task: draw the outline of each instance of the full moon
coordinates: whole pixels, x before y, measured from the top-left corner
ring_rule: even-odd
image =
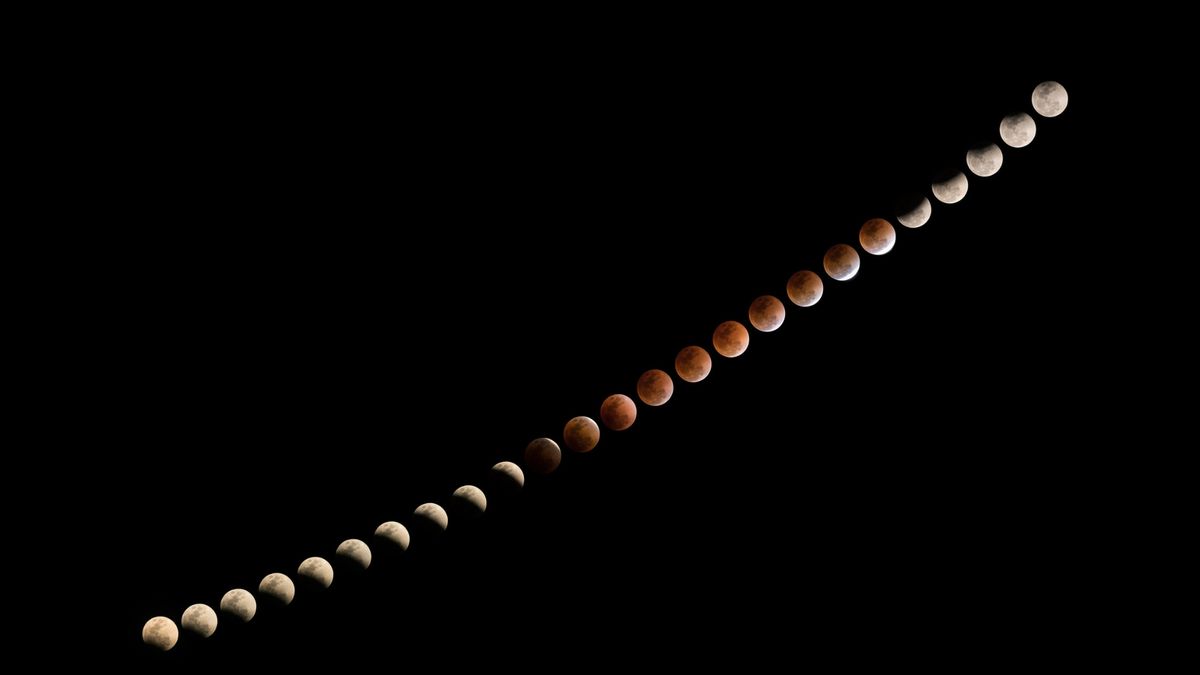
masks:
[[[660,406],[666,403],[671,397],[673,393],[673,382],[669,374],[662,370],[652,369],[642,374],[637,383],[637,393],[639,398],[649,406]]]
[[[205,604],[193,604],[183,612],[181,623],[183,628],[206,638],[211,636],[217,628],[218,620],[216,612],[209,606]]]
[[[834,280],[845,281],[852,279],[859,272],[861,261],[857,251],[848,244],[837,244],[828,250],[824,258],[824,267],[827,274]]]
[[[483,491],[479,488],[473,485],[463,485],[455,490],[453,494],[453,498],[460,511],[467,517],[476,517],[484,513],[487,508],[487,500]]]
[[[970,149],[966,155],[966,163],[970,171],[974,174],[981,177],[988,177],[997,173],[1000,169],[1003,162],[1003,154],[999,146],[994,143]]]
[[[179,633],[177,626],[169,617],[157,616],[147,621],[142,630],[142,636],[144,643],[163,651],[167,651],[173,648],[178,641]]]
[[[501,478],[512,484],[515,488],[519,489],[523,487],[525,480],[524,473],[517,464],[507,461],[502,461],[492,466],[492,471],[493,475]]]
[[[414,517],[418,518],[425,522],[429,523],[440,530],[445,531],[448,527],[449,517],[446,511],[440,505],[431,502],[422,504],[415,509],[413,513]]]
[[[941,202],[947,204],[953,204],[962,200],[966,195],[968,188],[968,182],[966,176],[961,172],[957,172],[943,180],[932,183],[932,191],[935,197]]]
[[[335,554],[353,562],[363,569],[367,569],[370,565],[372,560],[372,554],[370,549],[366,543],[358,539],[351,538],[340,543],[335,552]]]
[[[525,451],[525,463],[529,468],[537,473],[545,475],[552,473],[560,465],[562,457],[561,449],[554,441],[548,438],[538,438],[529,443]]]
[[[903,205],[901,209],[903,212],[896,217],[902,226],[909,228],[917,228],[922,226],[927,223],[931,216],[931,203],[927,197],[922,196],[912,198],[911,202]]]
[[[297,571],[298,575],[312,580],[327,588],[331,587],[334,577],[334,571],[332,566],[328,561],[323,558],[314,556],[306,559],[300,564]],[[341,548],[339,545],[339,553]]]
[[[883,255],[891,251],[895,244],[897,234],[895,228],[887,220],[880,218],[874,218],[865,222],[860,230],[859,240],[864,251],[873,255]]]
[[[579,453],[586,453],[595,448],[599,441],[600,429],[597,423],[588,416],[577,416],[568,421],[564,428],[563,437],[564,443],[569,450]]]
[[[1068,98],[1066,89],[1056,81],[1046,81],[1035,87],[1032,96],[1032,106],[1040,116],[1051,118],[1059,115],[1067,108]]]
[[[755,299],[750,306],[748,318],[752,326],[761,332],[771,332],[778,329],[786,319],[786,311],[782,302],[773,296],[765,295]]]
[[[375,537],[382,540],[390,542],[399,547],[402,551],[407,550],[411,541],[410,534],[405,526],[398,522],[394,521],[388,521],[379,525],[375,531]]]
[[[220,610],[238,618],[244,622],[248,622],[256,615],[257,603],[253,595],[244,589],[237,588],[229,591],[223,596],[219,604]]]
[[[748,330],[738,321],[725,321],[717,326],[713,335],[713,343],[715,351],[726,358],[734,358],[744,353],[748,347],[750,338]]]
[[[675,360],[675,370],[682,380],[691,383],[696,383],[702,381],[709,375],[712,365],[712,359],[706,350],[698,346],[688,346],[679,352]]]
[[[1000,123],[1000,135],[1003,142],[1013,148],[1020,148],[1029,145],[1035,137],[1036,131],[1036,124],[1033,118],[1026,113],[1020,112],[1005,116]]]
[[[615,394],[606,398],[601,405],[601,420],[607,427],[615,431],[622,431],[632,427],[637,415],[637,408],[632,399],[622,394]]]
[[[787,294],[792,303],[801,307],[810,307],[816,304],[823,295],[823,282],[818,274],[810,270],[803,270],[797,272],[790,277],[787,286]]]
[[[295,585],[289,577],[281,573],[271,573],[264,577],[259,585],[259,591],[262,595],[276,599],[284,605],[290,604],[294,598],[295,594]]]

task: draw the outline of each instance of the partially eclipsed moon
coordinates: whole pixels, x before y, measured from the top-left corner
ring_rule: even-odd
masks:
[[[895,244],[897,234],[895,229],[887,220],[880,218],[874,218],[865,222],[861,228],[859,240],[864,251],[873,255],[883,255],[891,251]]]
[[[259,585],[259,594],[276,599],[284,605],[290,604],[294,598],[295,594],[295,586],[291,579],[286,575],[281,573],[271,573],[264,577]]]
[[[787,294],[792,303],[801,307],[810,307],[816,304],[823,295],[823,282],[818,274],[810,270],[802,270],[792,275],[787,284]]]
[[[636,419],[637,413],[636,404],[629,397],[622,394],[614,394],[605,399],[601,407],[601,420],[607,427],[615,431],[622,431],[631,427]]]
[[[856,250],[848,244],[837,244],[828,250],[824,258],[824,267],[827,274],[834,280],[845,281],[852,279],[860,270],[861,260]]]
[[[483,491],[478,487],[471,485],[464,485],[454,490],[453,497],[461,512],[468,517],[476,517],[484,513],[487,508],[487,500]]]
[[[167,651],[173,648],[178,641],[179,633],[176,625],[169,617],[157,616],[147,621],[142,630],[142,636],[144,643],[163,651]]]
[[[525,480],[524,474],[520,467],[513,462],[505,461],[501,461],[492,467],[493,474],[509,482],[518,489],[523,487]]]
[[[589,452],[597,446],[600,436],[600,429],[597,423],[588,416],[577,416],[568,421],[564,428],[563,437],[564,443],[569,450],[579,453]]]
[[[183,628],[206,638],[211,636],[217,628],[218,620],[216,612],[206,604],[193,604],[182,613],[181,624]]]
[[[1014,148],[1020,148],[1029,145],[1036,135],[1036,124],[1033,118],[1026,113],[1020,112],[1006,116],[1000,123],[1000,135],[1003,142]]]
[[[312,580],[327,588],[331,587],[334,577],[334,571],[332,566],[328,561],[323,558],[314,556],[306,559],[300,564],[297,571],[298,575]]]
[[[539,438],[530,442],[525,451],[525,462],[528,467],[537,473],[545,475],[551,473],[558,468],[562,458],[561,448],[550,438]]]
[[[387,541],[399,547],[402,551],[408,549],[411,540],[410,534],[405,526],[398,522],[394,521],[388,521],[379,525],[375,531],[375,537],[382,540]]]
[[[419,518],[426,522],[430,523],[437,528],[444,531],[448,528],[449,517],[446,511],[439,505],[435,503],[424,503],[416,508],[413,513],[415,517]]]
[[[229,591],[223,596],[219,604],[221,610],[245,622],[249,621],[256,615],[257,603],[253,595],[244,589],[237,588]]]
[[[1056,117],[1064,111],[1067,106],[1068,98],[1066,89],[1056,81],[1046,81],[1035,87],[1032,96],[1032,105],[1037,113],[1048,118]]]
[[[947,204],[953,204],[962,200],[965,196],[968,190],[968,182],[966,176],[961,172],[957,172],[942,180],[932,183],[932,191],[935,197],[941,202]]]
[[[675,360],[675,370],[682,380],[691,383],[696,383],[702,381],[709,375],[712,365],[712,359],[706,350],[698,346],[688,346],[679,352]]]
[[[739,321],[725,321],[717,326],[713,335],[713,345],[717,353],[727,358],[734,358],[741,355],[747,350],[750,339],[749,332]]]
[[[897,216],[897,220],[905,227],[910,228],[917,228],[922,226],[927,223],[931,216],[932,207],[930,202],[927,197],[922,196],[918,197],[913,196],[910,201],[901,207],[901,214]]]
[[[1000,169],[1003,162],[1003,154],[998,145],[993,143],[983,146],[973,148],[966,153],[966,163],[970,171],[974,174],[981,177],[988,177],[997,173]]]
[[[372,560],[372,554],[370,549],[366,543],[358,539],[351,538],[344,541],[338,546],[335,552],[335,554],[353,562],[363,569],[368,569]]]
[[[777,330],[785,320],[786,311],[782,302],[773,296],[765,295],[755,299],[750,306],[748,318],[752,326],[761,332],[771,332]]]
[[[639,398],[649,406],[660,406],[666,403],[671,397],[673,393],[673,382],[670,376],[664,371],[657,369],[651,369],[642,374],[637,383],[637,393]]]

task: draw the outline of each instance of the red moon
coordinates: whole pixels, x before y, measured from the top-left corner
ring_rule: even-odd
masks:
[[[823,282],[818,274],[810,270],[802,270],[792,275],[787,284],[787,294],[792,303],[801,307],[810,307],[816,304],[823,295]]]
[[[595,448],[598,443],[600,435],[600,429],[596,422],[587,416],[577,416],[568,421],[564,429],[563,436],[564,444],[569,450],[579,453],[586,453]]]
[[[602,404],[600,416],[606,426],[615,431],[625,430],[632,426],[636,418],[637,412],[635,403],[627,396],[620,394],[615,394],[606,398]]]
[[[645,403],[651,406],[659,406],[665,404],[671,397],[673,393],[673,382],[669,374],[662,370],[654,369],[645,372],[639,379],[637,385],[637,395]]]
[[[543,475],[551,473],[556,470],[561,462],[562,454],[558,444],[548,438],[538,438],[529,443],[525,451],[525,463],[532,470]]]
[[[770,332],[779,328],[785,320],[786,311],[782,302],[773,296],[765,295],[753,300],[749,310],[749,320],[752,326],[761,332]]]
[[[713,333],[713,344],[716,351],[721,355],[728,358],[734,358],[744,353],[748,347],[749,339],[748,330],[740,323],[736,321],[727,321],[720,324]]]
[[[704,380],[711,371],[712,359],[706,350],[698,346],[688,346],[679,352],[675,360],[675,369],[680,378],[689,383],[695,383]]]
[[[860,231],[860,243],[864,251],[873,255],[883,255],[893,249],[896,239],[896,231],[889,221],[881,218],[874,218],[865,222]]]

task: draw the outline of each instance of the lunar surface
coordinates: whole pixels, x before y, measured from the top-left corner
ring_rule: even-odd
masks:
[[[219,604],[220,610],[248,623],[255,616],[257,608],[257,601],[251,593],[243,589],[237,588],[229,591],[223,596]]]
[[[957,172],[944,179],[933,183],[932,186],[932,191],[936,199],[941,202],[947,204],[953,204],[962,200],[966,195],[968,188],[968,182],[966,176],[961,172]]]
[[[1036,124],[1033,118],[1026,113],[1020,112],[1006,116],[1000,123],[1000,135],[1003,142],[1013,148],[1020,148],[1029,145],[1036,135]]]
[[[682,380],[691,383],[696,383],[702,381],[709,375],[712,365],[712,359],[706,350],[698,346],[688,346],[681,350],[675,360],[675,370]]]
[[[636,419],[637,413],[636,404],[627,396],[620,394],[615,394],[606,398],[601,406],[601,420],[607,427],[615,431],[622,431],[631,427]]]
[[[864,251],[873,255],[883,255],[891,251],[895,244],[897,233],[894,227],[887,220],[880,218],[874,218],[865,222],[860,230],[859,240]]]
[[[281,573],[271,573],[264,577],[259,585],[259,594],[276,599],[284,605],[290,604],[294,598],[295,594],[295,586],[291,579],[286,575]]]
[[[970,149],[966,155],[966,163],[970,171],[974,174],[981,177],[988,177],[997,173],[1000,169],[1003,162],[1003,154],[999,146],[994,143]]]
[[[167,651],[173,648],[178,641],[179,633],[177,626],[169,617],[157,616],[147,621],[142,630],[142,636],[144,643],[163,651]]]
[[[660,406],[666,403],[671,397],[673,393],[673,381],[669,374],[659,369],[651,369],[642,374],[637,383],[637,393],[639,398],[649,406]]]
[[[568,421],[564,428],[563,437],[564,443],[569,450],[579,453],[586,453],[595,448],[599,441],[600,435],[600,429],[597,423],[588,416],[577,416]]]
[[[810,307],[816,304],[823,295],[823,282],[818,274],[810,270],[801,270],[791,276],[787,284],[787,294],[792,303],[801,307]]]
[[[335,554],[354,563],[363,569],[367,569],[370,565],[372,560],[372,554],[368,545],[364,542],[358,539],[351,538],[340,543],[335,552]]]
[[[1054,81],[1049,81],[1040,83],[1034,90],[1032,96],[1032,106],[1040,116],[1051,118],[1059,115],[1067,108],[1068,98],[1066,89],[1060,84]]]
[[[444,532],[448,527],[449,517],[446,511],[440,505],[431,502],[422,504],[415,509],[413,513],[414,517],[418,518],[425,522],[429,523]]]
[[[206,638],[211,636],[217,628],[218,620],[216,612],[206,604],[193,604],[182,613],[181,625],[184,629]]]
[[[410,534],[405,526],[398,522],[394,521],[388,521],[379,525],[375,531],[375,537],[384,541],[387,541],[397,546],[402,550],[407,550],[411,541]]]
[[[824,267],[827,274],[834,280],[845,281],[852,279],[859,272],[861,261],[857,251],[848,244],[837,244],[828,250],[824,258]]]
[[[922,196],[918,197],[913,197],[909,203],[902,206],[902,213],[896,217],[902,226],[909,228],[917,228],[922,226],[927,223],[931,216],[932,207],[930,202],[927,197]]]
[[[525,478],[523,472],[517,464],[507,461],[503,461],[496,464],[492,467],[492,474],[510,482],[514,487],[519,489],[524,486]]]
[[[558,468],[562,458],[561,448],[550,438],[539,438],[530,442],[525,451],[525,464],[531,470],[537,473],[545,475],[551,473]]]
[[[473,485],[463,485],[455,490],[453,494],[454,499],[459,511],[468,517],[476,517],[484,513],[487,507],[487,500],[483,491],[479,488]]]
[[[298,575],[312,580],[318,583],[325,588],[329,588],[333,582],[334,576],[334,571],[332,566],[328,561],[323,558],[314,556],[306,559],[300,564],[297,571]],[[339,553],[341,548],[339,545]]]
[[[751,304],[748,315],[749,321],[753,327],[761,332],[771,332],[778,329],[784,321],[786,316],[786,311],[782,302],[773,296],[769,295],[757,297]]]
[[[738,321],[725,321],[717,326],[713,335],[713,343],[715,351],[726,358],[734,358],[744,353],[748,347],[750,338],[748,330]]]

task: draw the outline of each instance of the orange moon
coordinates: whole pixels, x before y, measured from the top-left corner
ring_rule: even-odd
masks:
[[[660,406],[666,403],[671,397],[673,393],[673,380],[664,370],[653,369],[645,372],[639,379],[637,385],[637,393],[639,398],[649,406]]]
[[[852,279],[859,271],[861,260],[856,250],[847,244],[837,244],[829,249],[824,258],[824,267],[827,274],[834,280],[845,281]]]
[[[588,452],[595,448],[598,443],[600,435],[600,429],[596,422],[589,417],[583,416],[577,416],[568,421],[564,429],[563,435],[564,445],[573,452],[582,453]]]
[[[773,296],[769,295],[757,297],[752,303],[749,310],[749,320],[752,326],[762,332],[771,332],[779,328],[785,320],[786,311],[782,302]]]
[[[689,383],[695,383],[704,380],[711,371],[712,359],[706,350],[698,346],[688,346],[679,352],[675,360],[675,369],[680,378]]]
[[[862,248],[868,253],[875,255],[882,255],[887,253],[894,247],[896,240],[896,231],[889,221],[881,218],[874,218],[865,222],[861,228],[859,238]]]
[[[558,444],[548,438],[538,438],[529,443],[525,451],[525,463],[531,470],[544,475],[551,473],[558,468],[562,458],[562,454]]]
[[[720,324],[713,333],[713,344],[716,351],[721,355],[728,358],[734,358],[744,353],[748,347],[749,339],[748,330],[740,323],[736,321],[727,321]]]
[[[614,394],[605,399],[601,407],[601,419],[606,426],[615,431],[625,430],[632,426],[636,418],[637,411],[635,403],[627,396],[620,394]]]
[[[810,270],[802,270],[792,275],[787,284],[787,294],[792,303],[801,307],[810,307],[816,304],[823,295],[823,282],[818,274]]]

